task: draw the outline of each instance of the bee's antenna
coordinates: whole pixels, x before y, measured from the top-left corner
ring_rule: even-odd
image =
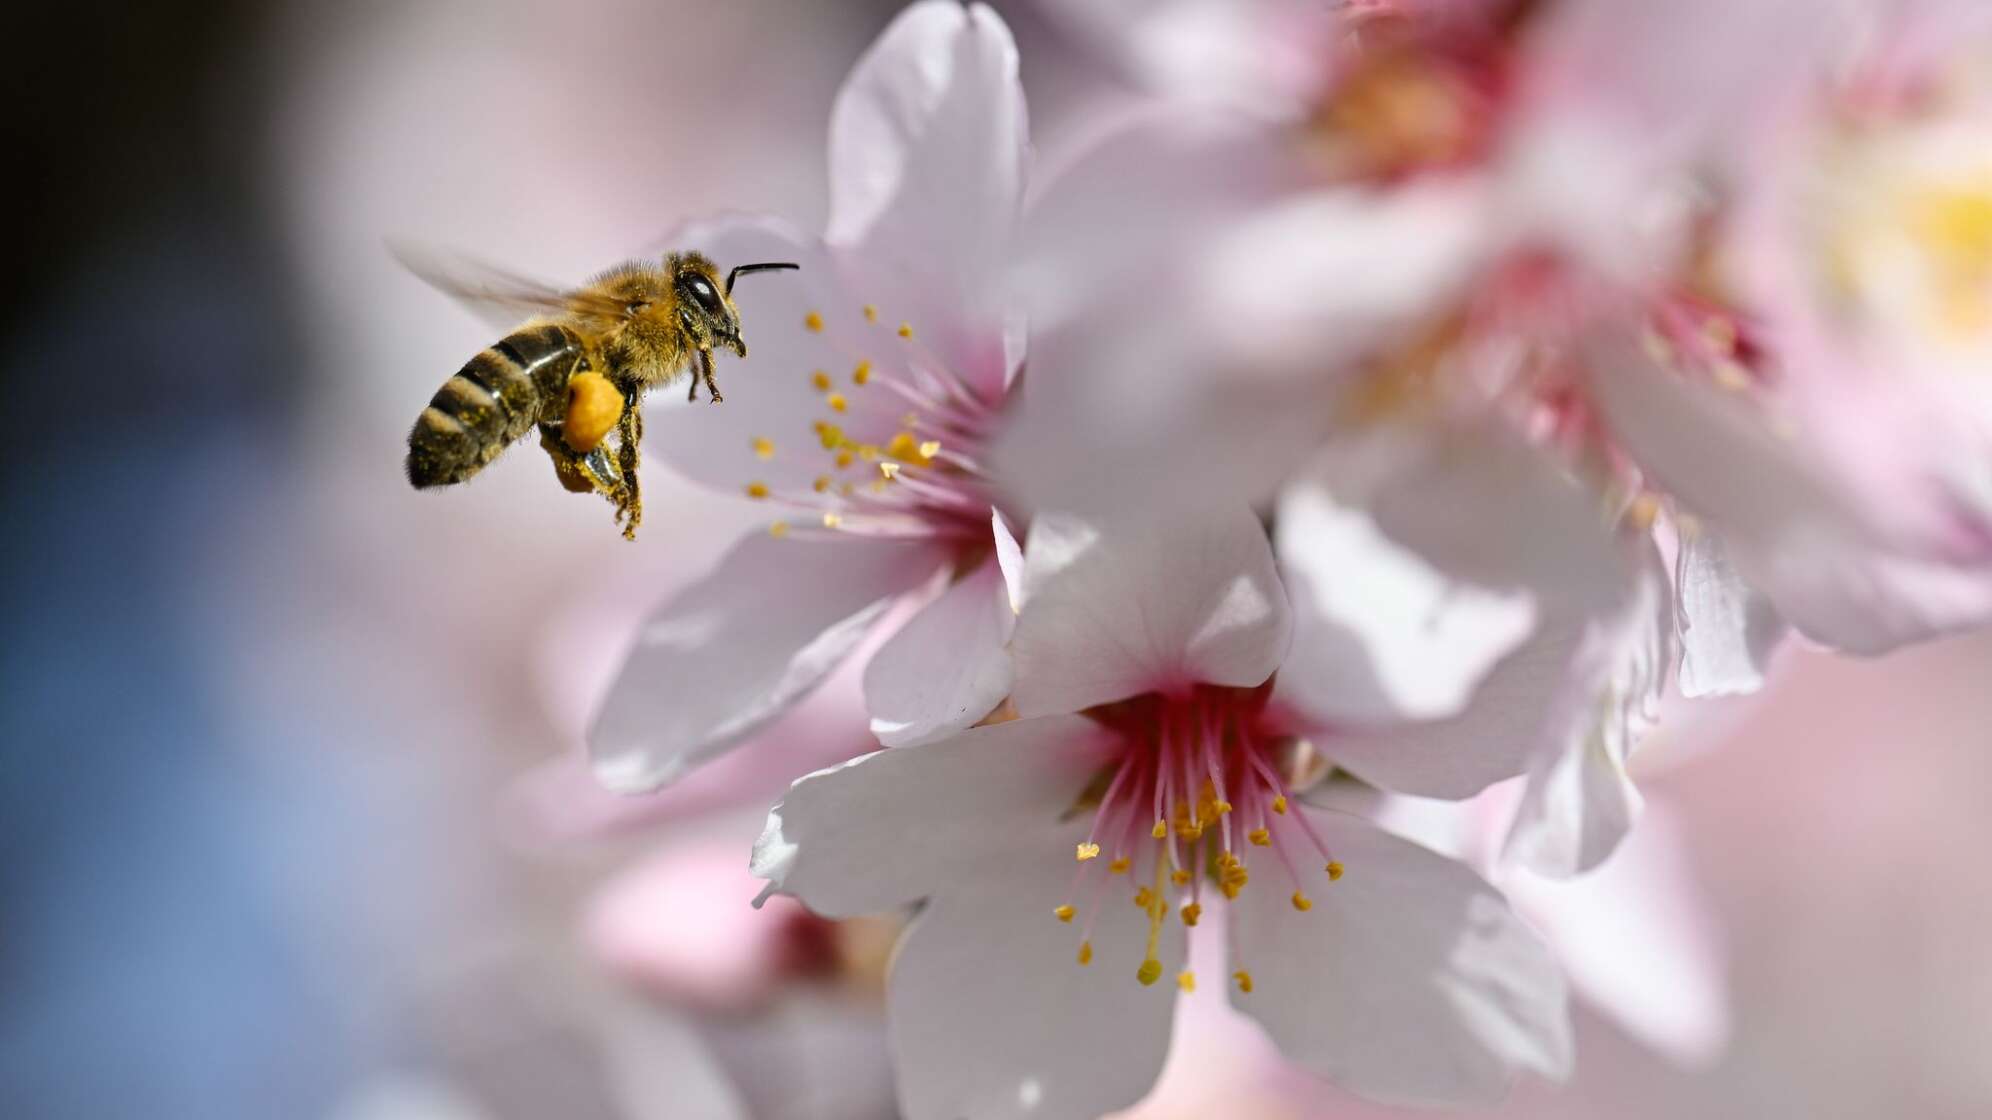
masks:
[[[727,275],[725,286],[726,294],[730,296],[737,278],[743,275],[759,272],[781,270],[799,270],[799,264],[770,262],[749,264],[734,267]]]

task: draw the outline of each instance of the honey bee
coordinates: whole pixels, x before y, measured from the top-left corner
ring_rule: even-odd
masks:
[[[605,495],[626,538],[633,540],[642,515],[637,469],[642,427],[640,404],[643,393],[689,373],[691,401],[703,383],[713,404],[723,400],[714,379],[714,350],[724,347],[744,359],[747,351],[731,289],[743,274],[800,267],[792,263],[738,264],[723,277],[714,262],[698,252],[668,253],[659,264],[636,260],[611,269],[579,288],[567,290],[468,262],[437,263],[403,248],[395,252],[416,275],[474,309],[525,322],[470,360],[436,392],[409,432],[406,474],[417,490],[467,481],[536,425],[563,488]],[[606,441],[611,429],[617,434],[613,452]]]

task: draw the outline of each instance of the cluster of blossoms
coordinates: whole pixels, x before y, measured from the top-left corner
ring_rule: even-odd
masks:
[[[1295,1063],[1367,1097],[1420,1104],[1496,1100],[1521,1071],[1561,1078],[1572,1063],[1564,966],[1489,880],[1591,872],[1618,848],[1642,809],[1626,765],[1672,684],[1688,698],[1753,691],[1786,635],[1862,655],[1984,623],[1992,604],[1992,8],[1948,0],[1058,0],[1047,11],[1143,87],[1036,178],[1014,43],[988,7],[927,0],[906,9],[858,64],[831,111],[829,227],[819,238],[761,216],[703,221],[673,239],[723,260],[797,260],[801,273],[741,295],[754,343],[723,408],[661,410],[651,445],[682,472],[772,507],[770,522],[647,622],[590,735],[597,777],[618,792],[651,791],[750,739],[872,639],[861,685],[879,751],[796,780],[752,853],[754,874],[826,918],[918,909],[892,964],[891,1037],[907,1116],[1094,1116],[1140,1099],[1170,1048],[1173,995],[1216,983]],[[1478,870],[1380,828],[1389,796],[1465,800],[1517,779]]]

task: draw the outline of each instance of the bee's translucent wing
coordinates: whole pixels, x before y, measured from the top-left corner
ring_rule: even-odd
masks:
[[[584,313],[608,316],[622,315],[624,308],[584,290],[567,289],[461,255],[398,242],[389,242],[390,252],[404,267],[431,286],[448,295],[497,330],[509,330],[528,318],[547,315],[561,316]]]

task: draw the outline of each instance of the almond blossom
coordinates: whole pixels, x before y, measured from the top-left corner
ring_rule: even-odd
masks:
[[[743,740],[813,688],[898,601],[930,599],[870,660],[864,686],[875,732],[889,744],[933,739],[981,719],[1010,691],[1006,644],[1012,623],[999,558],[1013,549],[981,451],[1023,356],[1019,320],[1003,294],[1007,253],[1018,220],[1028,163],[1027,128],[1013,40],[991,9],[934,0],[903,11],[855,68],[831,110],[829,223],[821,239],[801,234],[778,219],[740,216],[693,224],[671,239],[730,261],[772,252],[802,265],[797,283],[743,297],[753,345],[724,407],[659,410],[650,443],[676,470],[774,509],[767,534],[742,540],[708,577],[656,610],[643,629],[589,736],[598,779],[620,792],[654,789]]]
[[[1318,810],[1295,793],[1315,763],[1306,719],[1286,710],[1271,679],[1287,654],[1293,620],[1262,528],[1246,511],[1147,526],[1040,515],[1031,532],[1014,643],[1016,719],[970,730],[941,743],[882,751],[799,780],[769,818],[753,867],[777,891],[835,918],[925,902],[897,951],[890,983],[891,1025],[903,1110],[909,1117],[998,1116],[1088,1117],[1130,1104],[1149,1090],[1168,1048],[1175,992],[1224,984],[1235,1008],[1259,1021],[1291,1060],[1360,1094],[1410,1104],[1494,1100],[1521,1069],[1560,1078],[1570,1062],[1562,982],[1550,955],[1491,888],[1465,868],[1348,815]],[[1189,964],[1189,939],[1211,936],[1226,926],[1224,974],[1200,976]]]

